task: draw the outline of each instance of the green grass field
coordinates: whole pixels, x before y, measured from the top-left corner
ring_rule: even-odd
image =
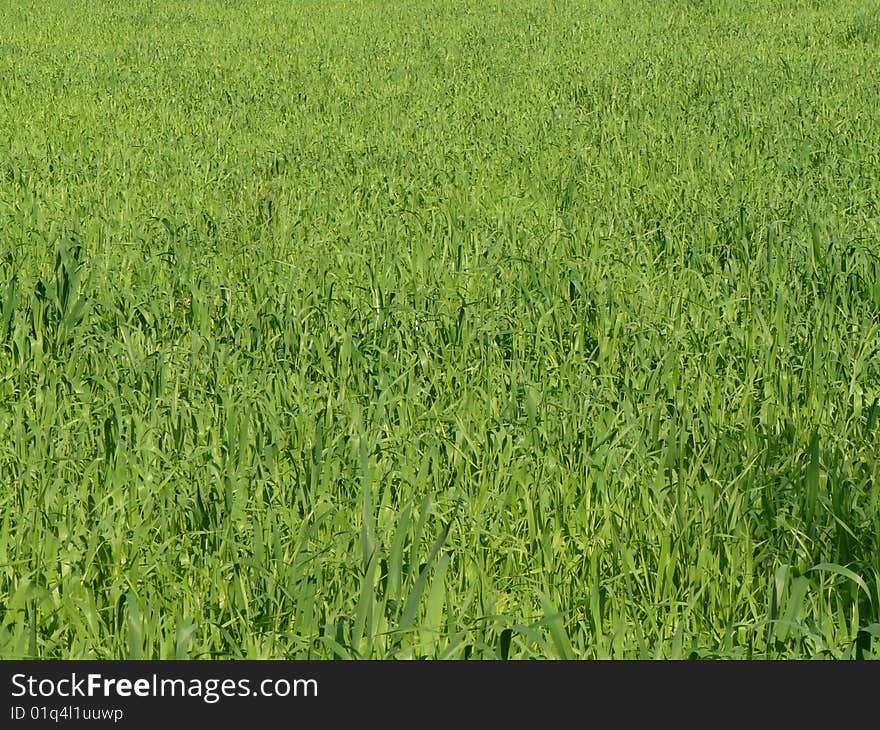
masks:
[[[412,1],[0,0],[0,656],[7,658],[880,658],[880,7],[866,0],[604,0]]]

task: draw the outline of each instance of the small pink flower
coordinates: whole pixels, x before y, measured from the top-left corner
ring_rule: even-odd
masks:
[[[182,300],[185,305],[189,305],[191,301],[191,300],[188,296],[184,296],[182,299]]]

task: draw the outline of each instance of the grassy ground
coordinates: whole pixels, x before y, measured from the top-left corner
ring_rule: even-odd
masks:
[[[36,4],[0,2],[0,656],[100,658],[247,657],[880,657],[880,13],[872,2],[772,0],[311,1],[49,0]]]

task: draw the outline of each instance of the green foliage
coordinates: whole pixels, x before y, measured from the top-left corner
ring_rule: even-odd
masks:
[[[281,2],[47,0],[39,6],[0,0],[0,655],[7,657],[140,658],[729,658],[880,658],[880,50],[877,13],[861,1],[708,0],[388,3],[375,0]]]

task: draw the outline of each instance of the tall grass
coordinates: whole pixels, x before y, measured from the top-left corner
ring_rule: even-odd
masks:
[[[47,0],[37,6],[0,0],[0,655],[7,657],[172,658],[880,657],[880,26],[869,2],[556,0],[469,3],[458,0],[281,2]]]

